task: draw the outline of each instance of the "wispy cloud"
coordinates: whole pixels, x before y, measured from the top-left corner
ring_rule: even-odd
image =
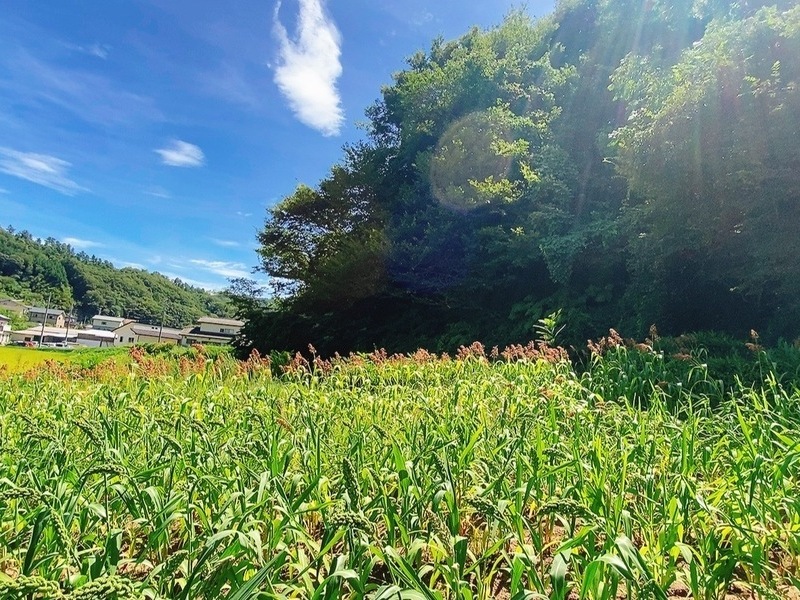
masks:
[[[81,70],[51,65],[36,58],[23,49],[5,54],[0,54],[0,70],[4,70],[10,75],[0,79],[0,91],[31,108],[40,108],[56,106],[68,111],[83,121],[107,126],[114,125],[129,126],[143,122],[163,121],[164,117],[151,98],[146,97],[119,89],[115,82],[101,75]]]
[[[7,189],[1,188],[0,189],[0,194],[8,194],[10,193]]]
[[[205,93],[252,110],[259,108],[263,104],[257,86],[252,82],[257,79],[257,75],[245,71],[244,67],[225,62],[213,70],[204,71],[197,74],[197,83],[200,89]]]
[[[198,167],[203,165],[205,161],[205,156],[199,146],[180,140],[173,140],[170,145],[164,148],[153,150],[162,157],[163,164],[179,167]]]
[[[146,267],[140,263],[126,260],[119,258],[115,256],[105,256],[104,258],[108,260],[114,264],[118,268],[130,268],[147,271]]]
[[[50,188],[68,196],[72,196],[87,189],[69,178],[68,173],[71,163],[53,156],[42,154],[22,152],[0,146],[0,172],[16,177]]]
[[[236,215],[244,218],[252,216],[252,213],[248,212],[240,211],[236,211]]]
[[[105,44],[95,43],[88,46],[68,43],[65,43],[64,46],[71,50],[85,54],[104,60],[108,58],[109,51],[111,47]]]
[[[168,191],[163,188],[159,186],[155,186],[144,191],[145,194],[151,196],[162,199],[170,199],[171,195]]]
[[[77,249],[88,249],[98,247],[103,247],[104,244],[95,241],[82,239],[73,237],[62,237],[62,242],[67,244]]]
[[[189,262],[203,270],[213,273],[220,276],[230,278],[247,277],[251,274],[244,263],[220,261],[212,261],[201,259],[191,259]]]
[[[182,275],[179,275],[175,273],[166,271],[160,271],[161,274],[169,279],[173,280],[177,279],[189,285],[215,292],[224,290],[227,286],[226,284],[202,281],[196,279],[188,278]]]
[[[241,245],[238,241],[226,240],[211,238],[211,242],[221,247],[233,248],[238,247]]]
[[[286,97],[292,110],[300,121],[327,136],[338,134],[345,119],[336,82],[342,73],[341,56],[341,37],[335,24],[325,12],[322,0],[299,0],[299,12],[296,36],[292,40],[278,17],[280,2],[276,6],[274,21],[274,30],[279,46],[278,64],[275,69],[274,79],[282,94]]]

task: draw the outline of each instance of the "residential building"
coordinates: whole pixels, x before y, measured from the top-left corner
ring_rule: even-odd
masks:
[[[135,322],[129,322],[113,331],[115,338],[114,345],[123,345],[153,343],[161,343],[176,344],[180,343],[181,337],[181,331],[177,329]]]
[[[14,313],[24,315],[28,312],[29,306],[22,302],[21,301],[9,298],[0,299],[0,310],[7,314],[10,313]]]
[[[64,343],[62,342],[75,343],[77,340],[77,330],[68,330],[64,328],[44,326],[46,327],[37,326],[22,330],[11,331],[10,336],[12,341],[21,341],[38,343],[41,336],[42,338],[42,343]]]
[[[27,317],[29,321],[42,324],[43,323],[47,326],[59,328],[64,328],[66,315],[64,311],[56,308],[29,307]]]
[[[76,342],[81,345],[89,347],[113,347],[115,344],[115,332],[98,329],[88,329],[82,330],[78,330],[75,329],[77,336]]]
[[[132,320],[113,316],[98,314],[91,319],[92,329],[96,329],[109,331],[113,331],[128,322],[132,322]]]
[[[0,314],[0,346],[8,344],[10,340],[10,319],[4,315]]]
[[[240,320],[212,317],[207,316],[197,320],[196,324],[182,330],[181,335],[182,337],[181,344],[185,345],[202,344],[229,344],[239,332],[244,323]]]

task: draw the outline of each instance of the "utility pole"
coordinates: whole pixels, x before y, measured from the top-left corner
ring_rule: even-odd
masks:
[[[68,342],[69,331],[71,318],[72,318],[72,306],[70,306],[68,310],[67,317],[66,331],[64,339],[64,343],[67,344]]]
[[[158,339],[157,343],[161,343],[164,324],[166,310],[164,308],[162,311],[161,325],[160,326]]]
[[[48,298],[43,321],[41,328],[40,335],[39,343],[38,347],[41,348],[42,346],[45,327],[46,322],[48,317],[50,304],[51,300],[51,294],[48,294]]]

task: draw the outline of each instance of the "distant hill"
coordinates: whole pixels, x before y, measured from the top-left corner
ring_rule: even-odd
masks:
[[[99,313],[135,319],[145,322],[160,323],[163,315],[165,325],[179,327],[187,325],[203,315],[231,316],[232,308],[226,296],[191,286],[177,279],[170,279],[158,273],[128,267],[119,269],[110,262],[82,252],[75,252],[72,247],[52,238],[36,239],[27,231],[15,232],[12,227],[7,230],[0,228],[0,297],[12,297],[33,305],[44,305],[50,294],[52,306],[72,311],[79,320],[86,320]]]

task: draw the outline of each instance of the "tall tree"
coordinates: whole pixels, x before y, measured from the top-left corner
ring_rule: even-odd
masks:
[[[800,6],[783,12],[774,7],[761,9],[746,18],[713,21],[700,43],[685,51],[678,63],[668,68],[640,56],[628,56],[614,76],[614,89],[630,108],[628,124],[615,133],[622,168],[636,197],[630,204],[632,265],[639,282],[647,281],[657,296],[657,310],[683,326],[724,326],[725,322],[715,322],[714,315],[730,320],[736,313],[761,323],[778,309],[797,315],[800,286],[800,238],[795,231],[800,215],[800,93],[797,85],[800,80]],[[720,310],[730,306],[730,315]]]

